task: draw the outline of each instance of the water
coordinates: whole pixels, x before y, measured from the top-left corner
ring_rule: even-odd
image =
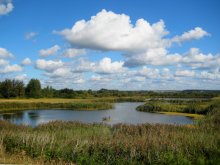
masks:
[[[138,106],[144,103],[125,102],[127,103],[116,103],[114,109],[106,110],[85,111],[79,110],[81,111],[73,110],[29,110],[9,112],[5,113],[1,112],[0,115],[0,119],[3,119],[19,125],[21,124],[30,125],[34,127],[40,124],[45,123],[56,120],[69,121],[78,121],[86,123],[103,122],[104,117],[109,117],[112,118],[108,121],[104,121],[104,123],[111,124],[124,123],[131,124],[152,123],[175,124],[180,124],[178,125],[187,124],[193,124],[193,120],[190,118],[182,116],[177,116],[160,114],[154,113],[140,112],[135,110],[137,106]]]

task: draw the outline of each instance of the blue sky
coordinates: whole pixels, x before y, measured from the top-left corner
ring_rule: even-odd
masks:
[[[129,0],[125,1],[111,0],[95,0],[91,1],[85,0],[76,1],[68,0],[63,1],[59,0],[0,0],[0,79],[1,81],[7,78],[13,78],[21,80],[26,83],[32,78],[37,78],[41,80],[43,86],[51,85],[57,89],[66,87],[76,89],[98,89],[103,88],[127,90],[156,90],[209,89],[220,89],[220,49],[219,45],[220,39],[220,1],[216,0],[172,0],[168,1],[160,0],[143,0],[133,1]]]

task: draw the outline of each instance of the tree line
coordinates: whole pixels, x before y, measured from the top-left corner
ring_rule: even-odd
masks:
[[[183,98],[183,97],[187,98],[191,97],[192,98],[210,98],[218,96],[220,96],[220,91],[218,90],[196,90],[174,91],[143,91],[145,90],[137,91],[124,91],[114,90],[102,89],[95,91],[90,89],[88,90],[75,90],[67,88],[59,89],[55,89],[51,86],[49,86],[42,88],[40,80],[36,79],[31,79],[26,86],[23,81],[12,79],[7,79],[1,82],[0,83],[0,98],[78,98],[101,97],[133,97],[138,96],[151,97],[149,98],[156,97]]]

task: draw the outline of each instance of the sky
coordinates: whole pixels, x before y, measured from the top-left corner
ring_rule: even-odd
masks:
[[[63,1],[59,0],[0,0],[0,81],[7,79],[15,79],[23,81],[26,85],[31,78],[36,78],[40,80],[43,87],[52,86],[57,89],[66,88],[71,88],[75,90],[85,90],[89,89],[98,90],[102,88],[110,89],[129,90],[170,90],[201,89],[220,90],[220,0],[171,0],[167,1],[161,0],[91,0],[67,0]]]

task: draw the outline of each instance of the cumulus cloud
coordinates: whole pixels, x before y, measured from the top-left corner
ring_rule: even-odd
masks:
[[[36,32],[30,32],[25,34],[25,39],[28,40],[32,39],[38,35],[38,33]]]
[[[132,54],[126,58],[125,62],[125,66],[130,67],[136,67],[136,66],[149,64],[154,65],[170,65],[175,64],[181,61],[182,57],[180,54],[167,54],[167,50],[163,48],[159,48],[157,49],[150,49],[145,52],[136,54]]]
[[[161,38],[168,33],[165,28],[164,22],[161,20],[151,25],[150,23],[143,19],[140,19],[136,21],[135,25],[132,25],[131,22],[130,17],[124,14],[116,14],[110,11],[103,10],[95,15],[97,16],[92,16],[90,20],[87,21],[83,20],[78,21],[73,25],[72,29],[66,29],[60,32],[61,36],[62,35],[72,44],[79,47],[92,49],[99,50],[105,50],[128,51],[138,51],[152,48],[165,47],[168,43],[166,40]]]
[[[47,57],[54,54],[58,52],[59,49],[60,51],[60,46],[56,45],[55,45],[50,48],[46,49],[42,49],[39,51],[40,57]]]
[[[99,75],[92,75],[90,79],[92,81],[100,81],[101,80],[101,76]]]
[[[195,71],[191,70],[177,70],[175,73],[176,76],[181,77],[191,77],[195,76]]]
[[[31,58],[26,58],[22,61],[22,65],[30,65],[32,63],[30,59]]]
[[[214,68],[220,66],[220,55],[214,55],[210,53],[209,54],[205,54],[201,53],[199,49],[197,48],[192,48],[184,55],[183,56],[181,62],[186,65],[191,66],[193,68]]]
[[[4,3],[4,1],[0,1],[0,15],[5,15],[9,13],[13,10],[14,7],[12,2],[10,2]]]
[[[174,42],[180,43],[183,42],[192,40],[197,39],[203,38],[205,36],[209,36],[210,34],[201,28],[200,27],[196,27],[196,28],[187,32],[185,32],[180,36],[176,36],[171,40]]]
[[[72,58],[77,56],[86,54],[86,53],[85,49],[80,49],[70,48],[66,50],[65,50],[62,55],[63,57]]]
[[[80,73],[85,72],[93,72],[101,74],[110,74],[121,73],[125,71],[126,69],[127,68],[123,67],[124,62],[120,61],[112,61],[111,58],[105,57],[104,58],[97,62],[92,62],[88,60],[84,59],[79,59],[81,60],[76,61],[74,65],[78,65],[71,71]]]
[[[81,79],[77,79],[72,82],[75,84],[82,84],[86,81],[84,79],[80,78]]]
[[[0,66],[8,65],[9,63],[7,60],[1,59],[0,60]]]
[[[0,58],[9,58],[14,57],[14,55],[6,49],[5,48],[1,48],[0,46]]]
[[[159,69],[157,69],[149,68],[145,66],[143,67],[142,68],[142,69],[135,71],[134,74],[136,76],[143,76],[147,78],[159,78],[160,77],[160,73]]]
[[[219,71],[213,72],[206,71],[202,71],[199,76],[199,78],[211,80],[220,80],[220,72]]]
[[[61,60],[57,61],[50,60],[38,59],[36,62],[36,68],[39,69],[49,72],[51,72],[63,66],[64,64]]]
[[[117,61],[113,62],[112,63],[111,58],[106,57],[104,58],[97,63],[94,67],[94,71],[98,73],[106,74],[115,73],[119,73],[124,71],[126,69],[123,66],[124,62],[120,61],[120,62]]]
[[[102,10],[88,20],[80,20],[75,23],[71,29],[65,29],[57,33],[60,34],[75,47],[81,48],[98,50],[105,51],[119,51],[124,55],[126,59],[124,65],[128,67],[134,67],[142,65],[170,65],[179,63],[182,59],[182,55],[177,53],[169,54],[168,50],[175,42],[179,43],[191,40],[199,39],[210,34],[204,30],[200,26],[193,29],[183,33],[182,35],[169,38],[167,36],[169,33],[165,26],[163,19],[155,23],[151,24],[146,20],[142,19],[138,19],[133,25],[129,16],[125,14],[117,14],[110,11]]]
[[[15,76],[16,81],[17,80],[24,81],[27,79],[27,75],[26,74],[23,74]]]
[[[5,74],[9,73],[18,72],[23,70],[21,66],[16,64],[12,65],[6,65],[2,70],[1,68],[0,73]]]
[[[70,68],[57,68],[59,69],[55,69],[53,72],[45,74],[51,77],[62,77],[71,76],[72,73],[71,72]]]

